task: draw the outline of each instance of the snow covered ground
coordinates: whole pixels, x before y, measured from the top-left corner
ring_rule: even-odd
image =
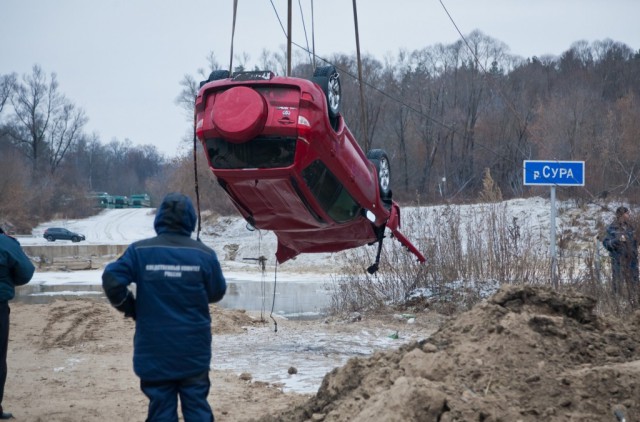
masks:
[[[71,219],[55,220],[37,226],[30,237],[23,236],[19,238],[21,244],[26,245],[57,244],[71,244],[71,241],[58,241],[49,244],[43,237],[44,231],[50,227],[62,227],[85,235],[86,239],[82,244],[126,244],[154,235],[153,224],[156,209],[140,208],[130,209],[105,209],[99,214],[85,219],[75,220]]]
[[[155,209],[138,208],[134,209],[106,209],[94,216],[84,219],[74,219],[54,220],[37,226],[32,232],[31,236],[18,236],[21,245],[47,245],[74,244],[70,241],[58,240],[52,243],[45,240],[43,236],[45,230],[50,227],[61,227],[85,235],[86,240],[77,244],[82,245],[127,245],[135,241],[155,236],[153,225]],[[275,264],[276,237],[273,233],[258,230],[248,231],[246,222],[241,217],[221,217],[211,224],[203,225],[200,235],[201,240],[216,251],[222,263],[231,270],[238,269],[245,270],[252,267],[258,267],[256,259],[262,256],[267,257],[267,265],[272,268]],[[278,271],[301,272],[309,270],[324,272],[331,272],[334,258],[331,254],[305,254],[278,267]],[[192,237],[197,237],[195,232]]]

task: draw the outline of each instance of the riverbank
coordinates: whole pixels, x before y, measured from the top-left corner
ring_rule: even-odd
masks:
[[[134,324],[103,301],[88,296],[68,299],[57,299],[44,304],[11,303],[11,319],[8,364],[9,370],[3,406],[20,421],[124,421],[145,420],[147,399],[139,390],[139,382],[132,369],[132,343]],[[424,317],[411,324],[391,315],[377,319],[356,318],[352,321],[294,321],[276,317],[278,332],[274,331],[274,322],[269,316],[212,306],[213,357],[211,376],[212,387],[209,399],[218,421],[249,421],[280,410],[290,409],[304,402],[317,390],[325,373],[345,363],[350,357],[371,355],[375,350],[392,349],[408,342],[429,336],[437,322]],[[297,373],[290,374],[290,368],[296,368]]]

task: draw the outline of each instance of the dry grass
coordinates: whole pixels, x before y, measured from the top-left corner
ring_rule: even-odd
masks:
[[[492,293],[502,284],[534,284],[554,285],[560,290],[571,288],[598,298],[598,312],[624,316],[639,306],[631,299],[637,295],[630,288],[615,296],[611,290],[609,257],[599,245],[597,233],[585,233],[589,230],[558,231],[557,248],[557,272],[552,275],[552,262],[548,249],[548,238],[536,227],[530,227],[527,222],[510,217],[507,203],[483,204],[472,215],[463,216],[458,206],[419,208],[403,215],[403,231],[410,234],[419,250],[426,252],[427,264],[421,265],[395,241],[385,240],[379,271],[373,276],[364,271],[374,260],[377,246],[357,249],[343,255],[342,275],[329,286],[333,293],[331,311],[335,313],[375,310],[389,305],[401,308],[429,307],[448,314],[468,309]],[[597,232],[603,228],[603,221],[596,221]]]

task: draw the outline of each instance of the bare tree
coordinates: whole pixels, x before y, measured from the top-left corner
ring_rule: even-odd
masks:
[[[625,194],[634,186],[640,185],[640,160],[638,142],[640,134],[640,123],[637,117],[640,110],[640,106],[635,95],[629,94],[616,102],[607,113],[603,113],[602,119],[605,119],[602,141],[597,147],[598,158],[595,162],[601,164],[594,172],[598,175],[596,180],[601,184],[594,189],[601,192],[615,192]]]
[[[53,119],[51,129],[48,136],[49,142],[49,162],[52,173],[58,168],[61,162],[70,148],[84,136],[82,129],[88,120],[83,110],[77,107],[70,102],[64,101],[59,111],[58,116]]]
[[[14,89],[16,81],[16,75],[14,73],[6,75],[0,75],[0,114],[3,110],[5,105],[9,100]]]
[[[391,103],[387,108],[390,119],[383,119],[383,122],[397,142],[401,161],[401,184],[402,188],[405,192],[409,190],[409,161],[408,144],[410,136],[409,131],[409,110],[407,106],[400,102]],[[411,75],[411,69],[406,52],[401,52],[398,57],[398,63],[386,63],[385,68],[385,90],[397,93],[402,101],[409,96],[407,92],[410,88],[407,80]]]
[[[48,172],[54,173],[70,147],[83,136],[82,130],[88,119],[82,109],[78,108],[62,94],[58,90],[58,85],[56,74],[52,72],[50,81],[39,66],[35,65],[30,75],[24,75],[21,82],[16,82],[10,99],[13,107],[14,115],[7,132],[13,141],[31,161],[34,175],[38,173],[44,163],[48,163]]]
[[[450,119],[451,107],[447,102],[456,101],[455,90],[450,89],[450,77],[455,75],[459,59],[456,50],[441,45],[417,51],[412,54],[412,66],[414,70],[411,78],[407,78],[409,96],[420,113],[413,116],[417,133],[421,146],[419,155],[421,166],[419,179],[416,184],[420,192],[429,196],[433,175],[436,171],[436,160],[439,159],[439,170],[445,182],[449,167],[447,159],[446,141],[453,142],[453,133],[445,120]],[[439,182],[440,192],[444,195],[447,188]],[[440,153],[442,145],[445,146]]]
[[[199,68],[196,72],[197,76],[195,77],[186,73],[180,82],[181,90],[179,94],[175,99],[175,103],[185,111],[186,120],[191,122],[193,118],[194,108],[194,102],[200,87],[200,82],[207,79],[212,71],[221,69],[219,62],[217,60],[214,52],[210,52],[206,58],[207,64],[207,68]]]

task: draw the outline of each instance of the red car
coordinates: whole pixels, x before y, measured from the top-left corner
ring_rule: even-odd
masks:
[[[400,208],[391,198],[389,160],[384,150],[371,150],[366,156],[347,127],[339,111],[341,92],[339,76],[333,66],[317,68],[312,79],[276,76],[270,71],[238,72],[230,76],[228,71],[215,71],[201,84],[195,104],[196,136],[203,145],[212,171],[241,214],[252,227],[274,231],[278,239],[276,258],[280,264],[302,253],[333,252],[380,242],[376,261],[369,269],[370,274],[377,270],[385,227],[423,263],[425,258],[400,231]]]

